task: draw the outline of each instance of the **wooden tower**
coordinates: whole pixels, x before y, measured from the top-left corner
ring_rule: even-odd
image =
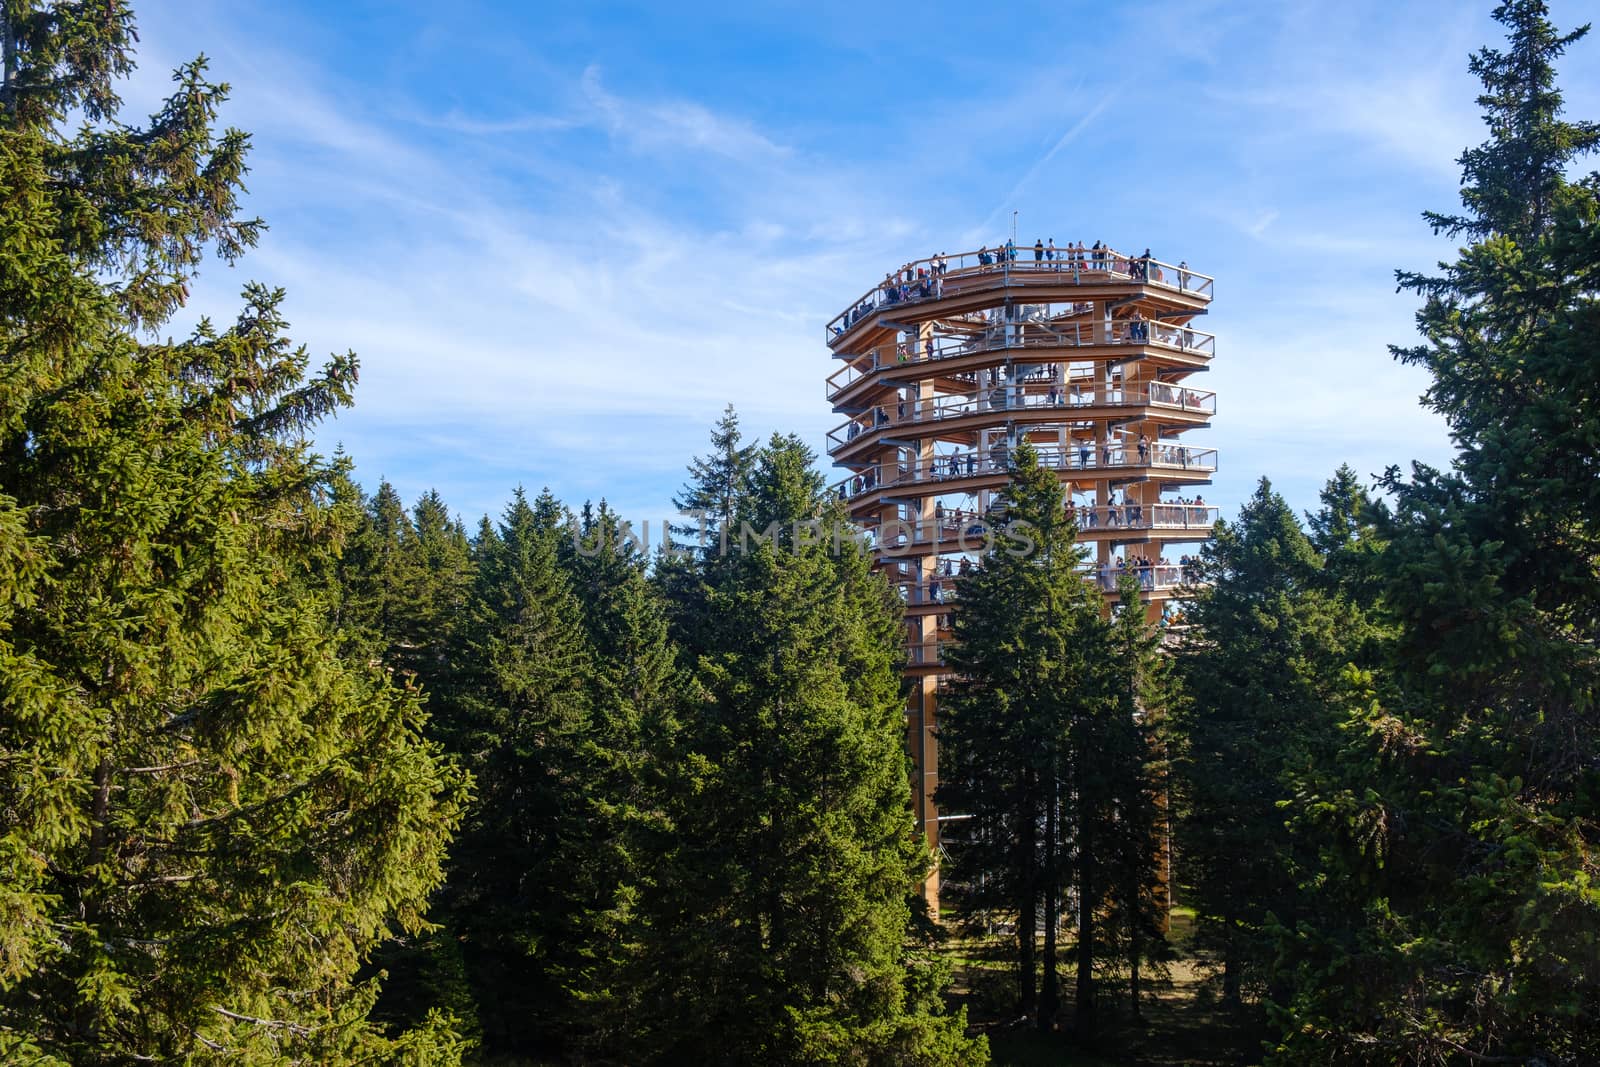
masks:
[[[1217,514],[1198,491],[1216,470],[1216,451],[1191,444],[1187,432],[1207,427],[1215,409],[1214,394],[1187,384],[1213,358],[1214,336],[1191,325],[1210,304],[1214,279],[1186,268],[1112,250],[1026,249],[971,252],[916,261],[891,274],[827,326],[827,343],[842,366],[827,379],[828,400],[847,420],[829,433],[829,455],[849,474],[833,488],[873,539],[877,560],[904,592],[907,622],[907,737],[916,775],[913,791],[916,818],[937,855],[941,836],[936,806],[938,692],[945,671],[940,650],[959,600],[959,575],[984,548],[990,504],[1006,483],[1008,450],[1026,439],[1068,488],[1078,513],[1079,541],[1093,547],[1093,567],[1084,575],[1115,602],[1120,567],[1135,567],[1148,619],[1156,624],[1184,574],[1170,556],[1182,543],[1205,541]],[[936,909],[939,879],[936,871],[926,893]]]

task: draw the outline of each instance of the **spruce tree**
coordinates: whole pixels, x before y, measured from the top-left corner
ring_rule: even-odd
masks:
[[[735,409],[729,404],[711,434],[711,452],[690,462],[688,482],[672,503],[686,514],[699,513],[703,515],[708,540],[726,550],[726,535],[737,532],[733,527],[747,492],[757,449],[755,445],[745,445]],[[685,532],[699,537],[700,527],[685,528]]]
[[[678,831],[651,892],[646,958],[655,977],[641,1004],[642,1040],[631,1061],[804,1064],[879,1062],[945,1064],[984,1062],[984,1044],[963,1038],[964,1018],[940,1013],[936,985],[910,965],[905,946],[912,896],[929,859],[911,821],[898,670],[904,653],[897,597],[871,569],[870,554],[847,540],[836,555],[829,536],[800,543],[792,537],[793,521],[843,522],[842,514],[821,500],[810,452],[795,439],[775,438],[762,452],[728,519],[762,532],[775,522],[792,531],[781,539],[752,539],[728,558],[702,557],[693,574],[700,598],[679,604],[701,641],[693,667],[701,698],[685,712],[667,811]]]
[[[1201,942],[1221,955],[1224,1002],[1237,1005],[1249,988],[1264,993],[1273,975],[1273,920],[1292,925],[1300,911],[1299,878],[1307,856],[1288,828],[1284,806],[1292,795],[1291,773],[1308,761],[1324,758],[1333,740],[1335,713],[1329,703],[1343,696],[1338,673],[1347,659],[1341,636],[1349,621],[1321,587],[1321,560],[1287,505],[1264,478],[1236,521],[1219,523],[1197,566],[1197,585],[1185,616],[1193,624],[1178,658],[1186,696],[1177,723],[1184,742],[1178,769],[1184,803],[1179,835],[1179,879],[1198,915]]]
[[[594,659],[570,580],[557,561],[565,524],[550,522],[553,500],[545,495],[531,503],[519,489],[492,538],[481,538],[475,590],[448,677],[433,698],[439,733],[451,750],[461,754],[477,780],[476,797],[451,858],[450,875],[442,900],[446,920],[460,939],[486,1051],[496,1055],[532,1049],[559,1051],[576,1022],[572,971],[579,967],[594,903],[588,895],[597,856],[586,846],[601,827],[590,821],[603,798],[593,795],[592,704],[588,687]]]
[[[1385,548],[1372,565],[1393,639],[1388,660],[1362,677],[1362,700],[1351,703],[1343,750],[1305,797],[1306,822],[1328,845],[1315,922],[1305,921],[1284,946],[1299,976],[1278,1058],[1286,1062],[1589,1062],[1600,1058],[1600,898],[1595,844],[1600,841],[1600,713],[1595,619],[1600,617],[1600,482],[1596,469],[1600,431],[1600,175],[1573,176],[1576,164],[1600,144],[1600,125],[1563,120],[1553,64],[1588,31],[1558,32],[1537,0],[1518,0],[1495,8],[1510,45],[1473,56],[1489,139],[1463,155],[1462,215],[1426,214],[1434,230],[1471,242],[1433,274],[1399,273],[1400,284],[1424,298],[1417,320],[1426,343],[1394,352],[1433,377],[1424,402],[1446,419],[1458,449],[1449,471],[1415,465],[1407,478],[1392,470],[1383,483],[1394,505],[1378,509],[1374,523]]]
[[[1323,586],[1329,593],[1347,598],[1365,613],[1371,613],[1381,595],[1381,582],[1377,579],[1376,556],[1384,546],[1375,524],[1378,512],[1368,491],[1350,466],[1342,464],[1319,491],[1320,509],[1306,514],[1308,538],[1321,558]],[[1371,653],[1357,658],[1364,662],[1370,661]]]
[[[328,501],[338,469],[310,453],[305,440],[320,418],[348,403],[357,364],[347,355],[307,378],[307,355],[286,341],[280,293],[250,285],[237,321],[221,331],[206,321],[184,341],[140,342],[177,308],[208,249],[232,259],[253,241],[258,224],[235,218],[246,136],[211,129],[225,89],[206,80],[201,61],[177,72],[177,90],[146,128],[120,124],[113,80],[131,69],[132,19],[123,4],[6,2],[0,11],[5,63],[0,113],[0,330],[6,369],[0,386],[0,750],[0,1060],[45,1063],[449,1061],[460,1054],[457,1039],[440,1025],[388,1036],[366,1019],[377,985],[354,978],[363,960],[395,927],[417,929],[460,803],[462,779],[419,735],[423,716],[414,696],[392,688],[379,671],[345,661],[322,598],[305,595],[300,576],[324,566],[345,532]]]
[[[337,566],[342,633],[363,659],[378,659],[399,685],[420,691],[426,709],[448,707],[457,630],[467,615],[473,572],[470,544],[459,521],[452,518],[440,495],[432,490],[420,499],[406,522],[377,502],[385,496],[382,486],[377,497],[362,508]],[[435,908],[427,929],[402,932],[376,952],[368,969],[386,975],[373,1015],[387,1024],[408,1029],[437,1009],[455,1017],[463,1039],[479,1040],[477,1011],[462,952],[462,941],[446,909]],[[381,629],[373,624],[372,606],[383,603],[385,622]],[[379,542],[377,516],[384,516],[381,527],[394,533]]]
[[[590,894],[607,905],[592,917],[575,992],[588,1025],[580,1040],[587,1055],[616,1057],[650,1039],[639,1030],[641,993],[655,981],[653,959],[638,947],[647,941],[645,897],[655,883],[659,863],[669,852],[678,829],[667,814],[667,789],[687,684],[669,635],[665,603],[649,578],[642,543],[603,502],[597,509],[586,505],[563,542],[560,557],[572,583],[596,661],[589,685],[593,714],[591,754],[595,764],[590,787],[597,802],[593,817],[597,875]]]
[[[1089,756],[1106,767],[1109,776],[1111,864],[1108,917],[1104,926],[1107,957],[1117,959],[1127,968],[1129,1012],[1134,1020],[1142,1019],[1146,966],[1163,975],[1172,952],[1166,940],[1171,872],[1170,782],[1169,775],[1170,714],[1178,696],[1172,658],[1163,650],[1161,632],[1147,623],[1139,597],[1139,581],[1132,573],[1124,573],[1119,584],[1119,607],[1107,625],[1107,712],[1097,755]]]
[[[418,503],[410,542],[421,591],[400,618],[398,653],[419,663],[416,674],[436,710],[440,735],[476,769],[481,787],[436,916],[440,928],[379,960],[392,973],[378,1010],[388,1019],[409,1020],[423,1015],[430,1003],[450,1007],[495,1056],[527,1053],[606,1062],[637,1037],[639,894],[672,829],[661,813],[662,760],[670,745],[681,685],[662,605],[645,575],[645,559],[608,508],[585,508],[580,522],[546,492],[530,502],[519,491],[499,528],[479,534],[475,587],[465,534],[433,493]]]
[[[1114,771],[1099,761],[1095,748],[1107,725],[1104,661],[1105,645],[1097,598],[1080,571],[1084,557],[1058,481],[1025,442],[1012,452],[1011,481],[999,500],[1004,523],[998,544],[961,583],[961,610],[956,616],[956,643],[946,656],[955,676],[942,705],[940,807],[968,816],[960,845],[951,844],[953,893],[970,917],[997,906],[1016,918],[1019,1010],[1049,1028],[1059,1002],[1055,935],[1068,883],[1078,900],[1077,1022],[1084,1036],[1093,1035],[1096,1014],[1095,961],[1096,925],[1111,885],[1107,857],[1112,841],[1101,837],[1111,808]],[[1044,915],[1043,986],[1038,987],[1034,957],[1039,913]]]
[[[371,499],[365,501],[360,520],[344,547],[340,564],[342,603],[340,625],[374,657],[392,666],[407,643],[406,634],[422,592],[422,576],[415,550],[415,532],[403,503],[393,486],[385,480]]]
[[[415,597],[404,617],[399,646],[391,649],[392,662],[397,669],[413,672],[425,687],[448,678],[449,656],[456,625],[466,616],[473,579],[471,546],[462,523],[452,515],[439,493],[431,489],[416,502],[411,513],[412,538],[407,543],[418,585]]]
[[[730,403],[712,431],[709,454],[691,460],[688,480],[672,503],[684,514],[696,516],[694,522],[669,526],[669,539],[657,559],[653,577],[669,604],[674,639],[694,655],[711,646],[712,637],[698,628],[708,621],[702,610],[708,591],[708,583],[721,580],[733,549],[737,547],[739,514],[747,506],[756,446],[744,444],[736,413]]]

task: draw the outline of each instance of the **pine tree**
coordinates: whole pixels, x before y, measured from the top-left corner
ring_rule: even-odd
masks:
[[[733,549],[738,545],[738,515],[747,505],[756,445],[745,445],[736,414],[730,403],[712,432],[708,455],[694,458],[689,465],[689,480],[672,502],[684,514],[698,516],[695,523],[669,526],[671,538],[658,557],[653,575],[669,606],[674,640],[694,656],[713,645],[711,636],[697,628],[708,620],[702,610],[710,582],[721,580]]]
[[[1588,1062],[1600,1058],[1600,899],[1595,843],[1600,840],[1600,721],[1595,621],[1600,615],[1600,478],[1596,477],[1600,380],[1600,176],[1570,177],[1576,163],[1600,144],[1600,125],[1563,121],[1553,65],[1588,29],[1560,35],[1540,2],[1521,0],[1496,7],[1510,47],[1474,55],[1489,140],[1462,155],[1464,215],[1425,215],[1435,231],[1472,240],[1433,276],[1400,272],[1400,284],[1424,297],[1417,320],[1427,343],[1394,352],[1433,376],[1424,402],[1448,422],[1458,450],[1449,472],[1416,465],[1409,479],[1392,470],[1382,483],[1395,502],[1374,518],[1384,549],[1373,564],[1393,641],[1382,669],[1362,675],[1362,698],[1351,705],[1343,749],[1305,796],[1306,821],[1328,844],[1316,918],[1284,944],[1300,975],[1278,1058],[1286,1062]]]
[[[339,568],[342,598],[340,625],[372,657],[392,666],[403,649],[409,623],[422,591],[422,576],[414,547],[415,532],[403,503],[393,486],[385,480],[371,499],[364,502],[361,518],[344,548]]]
[[[654,981],[652,958],[638,950],[649,937],[643,898],[654,884],[659,863],[670,852],[677,829],[666,813],[670,767],[688,686],[669,635],[665,603],[649,578],[642,543],[603,502],[597,510],[586,505],[561,548],[561,561],[572,583],[596,662],[591,678],[595,771],[597,869],[602,877],[592,894],[608,903],[593,919],[583,952],[582,982],[576,994],[591,1025],[582,1042],[589,1054],[613,1058],[650,1039],[639,1031],[641,991]]]
[[[1352,468],[1342,464],[1319,491],[1320,509],[1305,514],[1307,535],[1321,562],[1320,586],[1327,595],[1343,600],[1361,616],[1361,629],[1370,647],[1356,648],[1353,639],[1347,642],[1355,662],[1369,667],[1382,656],[1376,644],[1383,635],[1376,625],[1382,592],[1376,559],[1385,547],[1376,525],[1379,512],[1373,499]]]
[[[1111,771],[1096,760],[1096,740],[1107,725],[1104,680],[1104,640],[1097,599],[1080,572],[1084,557],[1056,475],[1038,465],[1033,449],[1025,443],[1013,450],[1011,480],[1000,501],[1008,535],[961,584],[962,609],[956,616],[956,644],[947,657],[956,675],[942,705],[940,805],[967,816],[965,841],[952,848],[954,894],[971,916],[993,906],[1016,916],[1020,1010],[1048,1028],[1058,1005],[1055,934],[1069,877],[1078,900],[1077,1024],[1085,1037],[1094,1035],[1096,1011],[1095,965],[1096,923],[1111,887],[1106,856],[1111,842],[1100,837],[1111,808]],[[1036,987],[1035,947],[1038,914],[1044,915],[1043,987]]]
[[[205,322],[185,341],[141,344],[138,331],[167,321],[207,249],[233,258],[252,242],[258,225],[235,217],[246,137],[234,130],[217,137],[210,126],[225,89],[207,82],[200,61],[178,72],[176,93],[145,129],[119,124],[113,79],[131,69],[132,17],[121,4],[4,3],[4,80],[0,98],[0,336],[7,370],[0,388],[0,734],[0,1060],[49,1063],[451,1061],[461,1048],[439,1025],[388,1037],[366,1019],[377,985],[354,979],[362,960],[395,927],[417,929],[461,800],[461,777],[418,735],[423,719],[415,697],[392,688],[379,672],[346,662],[321,598],[303,595],[300,577],[324,565],[345,531],[328,501],[337,470],[310,453],[304,440],[322,416],[347,404],[357,365],[346,355],[308,379],[306,354],[285,340],[279,293],[250,285],[238,321],[223,331]],[[90,124],[63,134],[69,116]]]
[[[707,456],[692,459],[689,470],[689,481],[673,500],[674,506],[687,515],[699,514],[701,525],[680,527],[677,533],[703,542],[702,553],[721,554],[728,552],[730,538],[736,538],[739,510],[746,498],[757,450],[756,445],[744,445],[737,414],[730,403],[711,434],[711,449]]]
[[[1109,623],[1107,637],[1108,711],[1097,754],[1089,755],[1109,771],[1112,805],[1110,904],[1105,938],[1109,954],[1127,967],[1130,1014],[1136,1020],[1142,1019],[1143,983],[1146,964],[1161,974],[1172,954],[1165,935],[1170,889],[1170,793],[1167,752],[1170,741],[1168,717],[1178,697],[1172,659],[1163,651],[1161,633],[1147,623],[1140,605],[1138,579],[1126,572],[1119,584],[1119,608]]]
[[[593,796],[593,709],[588,688],[594,659],[570,580],[557,561],[566,525],[549,521],[558,509],[546,493],[531,504],[519,489],[493,537],[482,538],[469,619],[462,624],[449,678],[434,695],[438,729],[450,750],[461,754],[477,780],[477,795],[451,859],[450,876],[441,901],[447,923],[462,941],[467,978],[474,992],[485,1050],[493,1055],[531,1049],[559,1050],[577,1020],[571,970],[579,965],[593,903],[588,897],[597,856],[587,846],[598,827],[589,821],[604,797]]]
[[[1291,771],[1326,754],[1332,744],[1340,670],[1348,658],[1341,635],[1350,628],[1346,613],[1321,590],[1320,558],[1282,498],[1263,479],[1235,522],[1222,522],[1200,556],[1195,596],[1185,613],[1193,627],[1178,659],[1186,696],[1178,721],[1184,747],[1178,764],[1185,807],[1179,833],[1180,879],[1198,916],[1201,941],[1222,955],[1224,1002],[1238,1004],[1249,986],[1262,991],[1273,977],[1273,920],[1291,925],[1302,910],[1297,882],[1308,857],[1288,828],[1282,807],[1292,795]]]
[[[362,508],[337,567],[342,633],[364,659],[378,659],[400,685],[419,691],[427,709],[448,706],[457,628],[467,615],[473,574],[470,545],[460,522],[453,519],[436,490],[422,496],[406,522],[378,502],[386,495],[382,486],[377,497]],[[386,976],[372,1015],[392,1027],[411,1028],[437,1009],[453,1016],[463,1039],[479,1040],[478,1015],[462,952],[462,941],[446,909],[433,909],[427,929],[401,933],[375,953],[368,970]],[[385,623],[381,629],[371,623],[372,604],[383,603]],[[379,515],[382,528],[394,532],[378,551]]]
[[[413,507],[411,518],[413,537],[407,544],[419,584],[414,601],[403,615],[406,625],[401,634],[401,646],[390,651],[397,669],[414,672],[426,688],[436,679],[443,681],[449,677],[449,654],[456,625],[466,615],[474,573],[471,546],[461,521],[453,517],[438,491],[429,490]]]
[[[872,571],[868,553],[847,542],[836,556],[829,538],[801,545],[790,538],[747,540],[747,549],[724,559],[702,557],[693,572],[701,599],[678,605],[701,640],[694,668],[703,697],[686,712],[676,752],[668,813],[678,830],[651,895],[646,959],[656,979],[641,1001],[642,1040],[631,1061],[802,1064],[881,1062],[932,1064],[984,1062],[983,1044],[963,1038],[964,1018],[939,1014],[934,982],[911,966],[904,949],[912,895],[929,859],[911,823],[898,672],[903,651],[897,597]],[[841,522],[843,516],[820,500],[810,452],[793,439],[775,438],[760,455],[746,487],[725,514],[755,531],[799,521]]]

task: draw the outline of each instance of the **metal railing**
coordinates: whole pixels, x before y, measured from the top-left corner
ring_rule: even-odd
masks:
[[[920,341],[885,344],[848,358],[849,362],[826,379],[825,392],[830,401],[861,379],[887,368],[930,363],[979,353],[1126,345],[1166,349],[1208,359],[1214,357],[1216,336],[1208,332],[1152,320],[1119,319],[1106,323],[1069,322],[1063,323],[1025,321],[993,325],[969,334],[928,337]]]
[[[1216,471],[1217,450],[1201,449],[1167,441],[1148,442],[1142,448],[1123,439],[1101,443],[1086,441],[1066,447],[1035,447],[1040,466],[1058,471],[1148,469],[1204,474]],[[927,485],[963,479],[1004,477],[1009,471],[1009,450],[996,448],[984,454],[976,450],[964,450],[911,462],[877,464],[860,473],[840,480],[829,487],[829,492],[845,500],[878,490],[913,485]]]
[[[1183,411],[1196,412],[1210,416],[1216,414],[1216,395],[1213,391],[1199,390],[1164,382],[1147,382],[1149,403],[1176,408]]]
[[[901,580],[896,583],[903,601],[909,606],[952,605],[959,601],[959,578],[952,576],[939,576],[924,582]]]
[[[943,516],[925,520],[890,520],[881,531],[876,523],[864,527],[872,549],[892,555],[903,553],[915,556],[928,550],[969,552],[987,549],[991,533],[999,534],[1005,518],[949,508]],[[1081,536],[1113,531],[1122,532],[1184,531],[1193,533],[1196,540],[1207,538],[1219,515],[1219,509],[1211,505],[1131,504],[1071,507]],[[957,575],[946,574],[933,579],[946,599],[952,598]],[[920,584],[916,578],[900,577],[895,582],[906,589]],[[921,602],[908,594],[908,604]]]
[[[907,663],[911,666],[942,666],[944,661],[944,650],[955,643],[948,641],[920,641],[907,644]]]
[[[1186,267],[1105,248],[1098,251],[1057,249],[1051,257],[1047,248],[1036,260],[1032,246],[1023,248],[968,251],[949,256],[931,256],[906,264],[867,291],[825,326],[825,339],[832,343],[878,309],[939,299],[991,281],[996,276],[1031,279],[1052,284],[1098,284],[1110,281],[1137,281],[1210,300],[1215,279]]]
[[[951,395],[879,405],[833,429],[827,435],[830,453],[876,429],[928,424],[988,412],[1013,412],[1030,409],[1067,410],[1078,408],[1133,406],[1158,406],[1210,416],[1215,414],[1215,393],[1159,382],[1138,383],[1128,386],[1076,377],[1065,384],[1027,380],[983,387],[979,399]]]
[[[1141,591],[1160,591],[1176,589],[1186,584],[1190,576],[1191,569],[1180,565],[1164,564],[1136,565],[1123,567],[1111,566],[1096,569],[1093,576],[1096,584],[1103,592],[1116,592],[1124,574],[1132,574],[1138,582]]]
[[[880,529],[879,525],[870,523],[864,526],[868,545],[876,551],[893,555],[904,553],[916,555],[929,546],[937,546],[939,551],[971,552],[986,550],[991,542],[991,524],[995,524],[995,532],[1003,519],[986,517],[976,511],[964,515],[957,508],[943,517],[929,520],[892,520]]]
[[[1192,530],[1205,533],[1209,531],[1219,517],[1220,509],[1210,505],[1148,504],[1131,502],[1119,505],[1079,506],[1074,509],[1079,532],[1113,529],[1146,530]]]

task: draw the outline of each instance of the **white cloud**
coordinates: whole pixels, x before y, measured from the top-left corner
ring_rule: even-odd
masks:
[[[1001,216],[1016,204],[1019,193],[1030,186],[1043,170],[1062,150],[1072,144],[1105,110],[1115,97],[1108,92],[1103,94],[1072,123],[1042,156],[1037,159],[1017,181],[1006,195],[979,227],[979,231],[988,231]],[[975,235],[972,240],[983,239]]]
[[[578,118],[539,114],[526,114],[500,118],[481,118],[464,113],[458,109],[452,109],[439,116],[417,114],[414,119],[418,124],[470,136],[492,137],[511,134],[557,132],[570,130],[582,124]]]
[[[791,154],[790,149],[773,142],[748,123],[732,117],[719,115],[692,101],[671,99],[653,102],[624,100],[604,88],[599,67],[592,65],[584,70],[580,84],[584,95],[608,130],[642,150],[673,153],[693,149],[738,161],[759,163],[787,159]]]
[[[1389,266],[1437,258],[1417,225],[1399,245],[1386,229],[1428,203],[1368,218],[1331,192],[1325,203],[1298,194],[1308,150],[1376,156],[1443,182],[1473,111],[1459,78],[1465,49],[1445,46],[1398,64],[1399,41],[1362,53],[1359,34],[1312,35],[1309,7],[1290,9],[1268,27],[1194,0],[1160,10],[1210,28],[1149,62],[1086,68],[1071,53],[1019,80],[998,78],[975,98],[918,105],[907,132],[885,121],[885,158],[816,149],[797,130],[685,97],[621,89],[592,64],[541,96],[499,111],[453,107],[429,113],[375,94],[213,25],[203,35],[236,92],[225,119],[256,133],[255,209],[281,224],[238,272],[208,271],[194,306],[226,320],[244,276],[288,286],[293,331],[317,353],[354,347],[364,359],[358,407],[324,434],[325,448],[345,439],[366,475],[389,474],[409,496],[435,482],[465,512],[496,511],[512,484],[553,485],[571,500],[604,494],[636,512],[659,513],[725,401],[736,402],[753,433],[794,428],[817,444],[834,420],[822,393],[831,365],[821,326],[889,266],[934,250],[995,240],[972,222],[1004,192],[983,228],[1019,205],[1038,217],[1169,248],[1218,278],[1219,355],[1211,379],[1223,406],[1207,442],[1224,450],[1218,489],[1226,502],[1264,470],[1317,482],[1343,458],[1426,456],[1443,431],[1415,407],[1419,375],[1389,362],[1383,343],[1407,336],[1408,304],[1392,295]],[[1178,98],[1154,129],[1120,121],[1150,104]],[[1233,63],[1246,29],[1275,39],[1278,47]],[[658,194],[665,175],[698,195],[690,204]],[[1114,71],[1114,80],[1082,88],[1083,69]],[[1105,49],[1087,38],[1074,44],[1089,63]],[[1179,97],[1164,76],[1189,76]]]
[[[1456,10],[1453,18],[1428,22],[1425,34],[1387,25],[1378,13],[1364,8],[1332,9],[1320,3],[1279,7],[1276,18],[1262,27],[1266,40],[1258,53],[1236,67],[1221,67],[1205,82],[1205,95],[1212,103],[1251,117],[1257,138],[1265,151],[1301,155],[1290,146],[1303,144],[1331,154],[1370,151],[1388,162],[1449,179],[1458,173],[1454,162],[1464,147],[1483,139],[1473,100],[1478,88],[1466,71],[1466,53],[1484,37],[1483,12],[1475,7]],[[1420,11],[1413,16],[1401,9],[1394,21],[1425,17]]]

